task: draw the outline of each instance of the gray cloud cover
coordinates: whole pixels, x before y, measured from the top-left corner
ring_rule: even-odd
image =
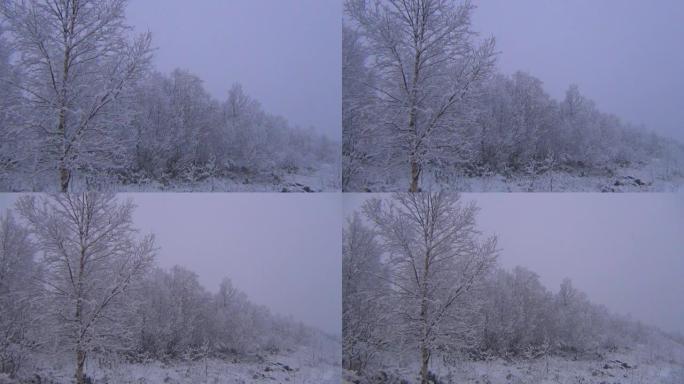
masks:
[[[291,122],[305,127],[314,126],[317,130],[337,139],[341,136],[341,2],[336,0],[302,0],[292,1],[270,0],[205,0],[189,2],[185,0],[135,0],[130,2],[127,12],[128,22],[138,31],[151,31],[156,50],[154,63],[160,71],[169,72],[177,67],[189,70],[202,78],[206,88],[217,98],[224,100],[232,83],[240,81],[248,94],[260,101],[267,112],[284,116]]]
[[[500,53],[498,64],[505,74],[523,70],[541,79],[545,84],[545,89],[555,98],[562,98],[569,84],[576,83],[584,94],[595,101],[601,110],[615,114],[635,124],[643,124],[649,129],[684,141],[684,51],[680,50],[684,27],[684,2],[677,0],[642,1],[638,0],[577,0],[573,1],[551,0],[488,0],[474,2],[477,7],[473,20],[474,28],[484,36],[495,35]]]

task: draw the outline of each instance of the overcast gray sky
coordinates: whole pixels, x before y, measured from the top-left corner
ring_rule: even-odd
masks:
[[[684,31],[684,1],[678,0],[572,0],[488,0],[474,2],[478,7],[473,16],[474,29],[485,36],[496,36],[500,67],[505,74],[523,70],[541,79],[547,91],[556,99],[562,98],[567,87],[573,83],[578,84],[582,93],[595,101],[601,110],[615,114],[635,124],[644,124],[648,128],[684,141],[684,52],[681,48]]]
[[[481,209],[478,219],[478,227],[486,234],[497,234],[501,265],[509,269],[519,265],[536,272],[545,286],[556,293],[563,278],[571,278],[575,286],[586,293],[593,302],[603,304],[616,313],[628,314],[647,323],[659,326],[666,330],[684,332],[684,194],[581,194],[498,193],[494,194],[462,194],[464,201],[475,200]],[[345,216],[359,207],[368,194],[344,194]]]
[[[202,78],[208,91],[220,100],[225,99],[232,83],[240,82],[247,93],[261,102],[267,112],[284,116],[292,123],[305,127],[311,126],[339,140],[341,133],[341,0],[201,0],[189,2],[185,0],[130,0],[127,15],[129,23],[139,31],[152,31],[154,44],[158,49],[155,55],[155,66],[165,74],[178,67],[189,70]]]
[[[217,291],[221,279],[226,276],[255,303],[269,307],[272,311],[295,318],[330,333],[341,334],[341,198],[339,194],[324,193],[310,194],[273,194],[251,193],[211,194],[142,193],[120,195],[121,198],[132,197],[138,206],[134,215],[135,225],[145,233],[154,233],[160,250],[157,257],[158,264],[165,268],[181,265],[197,273],[202,284],[211,291]],[[12,207],[18,194],[0,194],[0,209],[3,214],[7,206]]]

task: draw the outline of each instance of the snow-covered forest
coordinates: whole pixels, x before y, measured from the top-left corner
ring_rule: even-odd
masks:
[[[343,190],[376,192],[441,188],[460,191],[666,191],[679,189],[683,181],[684,145],[602,111],[574,85],[569,86],[562,101],[549,97],[541,80],[528,73],[501,74],[495,62],[499,56],[494,38],[482,38],[488,31],[473,31],[472,16],[477,9],[471,1],[441,0],[345,0],[345,18],[343,30]]]
[[[343,235],[343,363],[346,381],[358,383],[681,383],[684,378],[684,336],[667,332],[610,311],[604,306],[596,304],[566,278],[555,291],[547,289],[533,271],[520,267],[506,270],[496,260],[507,251],[498,247],[496,237],[487,237],[478,230],[477,222],[478,206],[453,193],[402,193],[366,200],[361,209],[349,216]]]
[[[88,193],[84,194],[31,195],[21,196],[13,208],[0,213],[0,359],[0,383],[244,383],[251,382],[339,383],[340,340],[291,318],[271,313],[268,308],[254,304],[227,277],[213,293],[203,287],[197,274],[182,266],[164,269],[157,266],[154,256],[164,252],[155,242],[154,235],[142,235],[133,222],[134,204],[113,195]]]
[[[0,2],[0,189],[6,191],[77,191],[87,189],[110,189],[122,191],[172,190],[201,191],[307,191],[340,190],[339,142],[315,131],[293,126],[285,118],[269,114],[237,84],[226,84],[226,100],[216,100],[205,89],[201,79],[188,71],[179,69],[165,75],[153,69],[154,40],[150,32],[134,37],[125,19],[127,0],[12,0]]]

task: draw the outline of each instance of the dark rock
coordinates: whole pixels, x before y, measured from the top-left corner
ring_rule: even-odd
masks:
[[[290,191],[286,188],[282,188],[281,192],[284,193],[286,193]]]
[[[303,190],[306,192],[314,192],[310,187],[306,186],[304,186]]]

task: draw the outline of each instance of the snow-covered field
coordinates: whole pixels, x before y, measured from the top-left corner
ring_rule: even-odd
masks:
[[[499,174],[477,177],[452,177],[439,179],[426,175],[421,182],[421,190],[445,189],[462,192],[676,192],[682,190],[684,186],[684,173],[668,170],[659,163],[655,161],[642,167],[628,167],[590,172],[572,172],[556,171],[534,176],[526,175],[516,175],[510,178]],[[375,183],[368,184],[367,191],[377,192],[404,191],[408,190],[409,183],[408,179],[390,179]]]
[[[235,175],[234,177],[210,178],[194,182],[177,182],[167,185],[163,185],[157,181],[143,184],[113,185],[114,189],[119,192],[152,192],[157,191],[180,192],[332,192],[339,191],[341,182],[339,174],[331,165],[325,165],[320,168],[312,170],[302,170],[297,173],[262,174],[253,176]]]
[[[252,357],[240,360],[232,359],[224,360],[212,358],[189,361],[164,363],[158,361],[136,364],[109,361],[105,362],[95,360],[86,366],[87,375],[97,384],[154,384],[158,383],[181,384],[226,384],[267,383],[322,384],[340,384],[341,370],[338,359],[331,354],[323,355],[318,351],[303,347],[294,352],[276,355]],[[12,381],[5,377],[7,383],[67,384],[73,382],[73,363],[67,357],[57,360],[50,358],[38,359],[37,367],[32,374],[25,375],[25,379],[18,381]],[[1,375],[0,384],[6,384]]]
[[[123,184],[113,181],[101,182],[94,186],[90,185],[82,178],[74,176],[70,188],[73,191],[89,190],[94,188],[98,190],[112,190],[116,192],[335,192],[341,190],[341,179],[339,165],[321,163],[317,169],[301,169],[293,174],[280,170],[269,173],[249,174],[241,174],[237,173],[226,177],[211,177],[193,181],[174,181],[164,184],[156,180],[142,179],[137,183]],[[51,174],[32,177],[13,177],[6,180],[0,179],[0,189],[7,191],[38,191],[57,192],[58,182]]]
[[[552,356],[529,360],[510,360],[496,359],[488,361],[463,361],[447,366],[439,363],[431,364],[430,370],[438,376],[440,383],[479,384],[678,384],[684,383],[684,346],[677,346],[666,350],[653,348],[640,344],[633,349],[611,352],[604,352],[591,356],[577,357],[570,356]],[[344,371],[343,376],[345,384],[388,383],[399,384],[403,379],[410,383],[419,382],[417,374],[420,368],[416,366],[410,368],[399,368],[376,374],[371,378],[362,379],[350,371]]]

